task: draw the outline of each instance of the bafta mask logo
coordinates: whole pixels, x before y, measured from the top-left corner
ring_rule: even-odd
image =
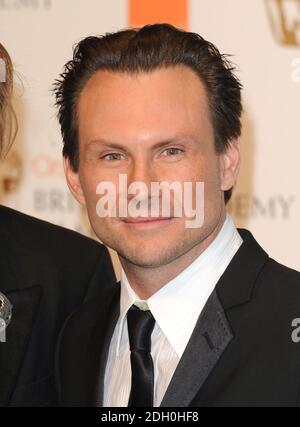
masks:
[[[22,172],[22,163],[20,155],[17,151],[12,150],[7,156],[4,160],[1,160],[0,165],[0,200],[16,190],[21,180]]]
[[[265,0],[268,16],[274,36],[277,42],[284,45],[293,46],[300,46],[300,0]]]

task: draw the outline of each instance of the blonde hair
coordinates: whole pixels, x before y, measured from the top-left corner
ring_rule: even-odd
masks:
[[[0,157],[4,156],[8,151],[15,138],[17,130],[17,125],[16,116],[12,106],[13,75],[13,67],[11,59],[8,53],[2,44],[0,42]]]

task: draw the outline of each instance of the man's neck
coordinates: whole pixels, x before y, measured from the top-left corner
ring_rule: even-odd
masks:
[[[136,266],[120,256],[120,261],[131,287],[141,300],[147,300],[170,281],[179,275],[183,271],[197,258],[203,253],[216,237],[220,231],[224,223],[226,216],[226,211],[221,217],[220,221],[211,233],[202,241],[197,244],[186,253],[177,258],[168,264],[152,268]]]

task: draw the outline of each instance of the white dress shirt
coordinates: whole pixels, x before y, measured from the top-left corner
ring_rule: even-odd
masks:
[[[202,254],[197,258],[183,271],[176,277],[170,281],[146,301],[140,300],[131,287],[122,268],[121,273],[120,317],[115,328],[110,345],[104,381],[104,406],[113,407],[122,407],[127,406],[131,387],[131,373],[130,354],[126,315],[130,307],[135,304],[144,309],[149,308],[156,321],[151,338],[151,351],[154,367],[154,406],[159,406],[162,400],[176,368],[191,336],[199,316],[214,288],[242,243],[242,239],[233,222],[231,216],[227,214],[223,226],[216,237]]]

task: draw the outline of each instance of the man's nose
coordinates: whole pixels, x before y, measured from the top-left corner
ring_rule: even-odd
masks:
[[[133,184],[131,183],[137,182],[142,183],[146,185],[149,192],[151,187],[151,183],[156,181],[156,175],[152,166],[150,162],[149,161],[141,160],[135,160],[137,161],[133,162],[132,166],[128,174],[127,181],[128,179],[128,185]]]
[[[140,159],[133,162],[133,163],[127,177],[128,189],[131,188],[137,197],[142,200],[145,199],[151,199],[151,182],[157,182],[157,173],[154,169],[150,162],[144,159]],[[136,189],[134,183],[136,183],[138,190],[138,194],[136,193]],[[131,196],[128,197],[131,198]]]

